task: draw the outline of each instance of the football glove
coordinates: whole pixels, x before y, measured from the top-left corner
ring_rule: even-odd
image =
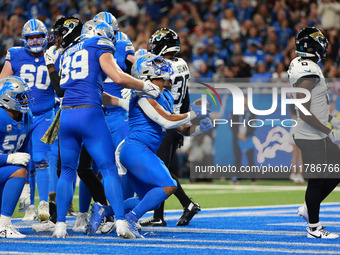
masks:
[[[146,80],[145,82],[144,80],[144,84],[143,91],[147,94],[155,98],[157,98],[159,95],[160,91],[159,87],[152,83],[150,80]]]
[[[125,88],[121,90],[121,95],[123,99],[128,99],[128,101],[131,97],[131,89],[127,89]]]
[[[46,66],[52,64],[54,65],[59,56],[59,54],[60,54],[58,50],[56,50],[56,46],[54,46],[56,45],[52,46],[48,49],[45,51],[44,55]]]
[[[208,107],[207,110],[207,114],[205,115],[202,114],[202,107],[203,106],[199,105],[192,104],[191,107],[190,114],[190,118],[191,120],[196,118],[200,118],[209,116],[209,115],[211,111]]]
[[[119,97],[118,102],[118,106],[124,109],[124,110],[129,111],[129,101],[130,103],[129,99],[120,99]]]
[[[212,129],[213,128],[213,124],[211,120],[209,119],[211,118],[203,118],[205,119],[200,120],[200,131],[202,132],[206,132]]]
[[[340,119],[335,117],[332,117],[331,121],[330,119],[330,123],[332,126],[333,127],[338,130],[339,128],[340,130]]]
[[[20,204],[19,205],[19,212],[23,212],[27,210],[27,209],[30,205],[31,201],[30,200],[30,184],[25,184],[20,197],[19,200]]]
[[[27,153],[19,152],[15,152],[17,153],[9,154],[8,153],[7,163],[10,164],[17,165],[21,165],[25,166],[29,163],[31,156]]]
[[[336,144],[340,144],[340,130],[332,130],[328,135],[328,136],[332,142]]]

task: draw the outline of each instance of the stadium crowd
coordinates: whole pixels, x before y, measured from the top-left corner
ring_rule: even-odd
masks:
[[[109,11],[118,19],[122,31],[126,33],[134,43],[135,49],[146,48],[148,40],[153,32],[158,28],[167,27],[175,30],[181,38],[181,55],[190,65],[193,80],[199,80],[219,82],[227,78],[276,78],[286,79],[288,65],[295,56],[295,45],[294,38],[298,31],[307,26],[317,26],[323,30],[330,42],[326,61],[324,63],[323,70],[327,77],[334,79],[340,76],[339,37],[340,2],[333,0],[304,0],[300,1],[288,0],[205,0],[201,1],[141,0],[90,0],[74,1],[46,0],[42,1],[32,0],[28,2],[21,0],[8,1],[4,0],[0,2],[0,62],[1,68],[5,61],[5,55],[8,48],[21,45],[21,28],[26,21],[32,18],[37,18],[42,21],[50,28],[59,17],[72,15],[77,16],[84,22],[91,19],[100,11]]]

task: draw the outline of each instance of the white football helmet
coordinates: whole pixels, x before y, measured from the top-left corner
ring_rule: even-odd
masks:
[[[87,21],[83,26],[82,32],[81,35],[80,40],[84,40],[83,39],[95,36],[103,36],[108,38],[112,41],[115,42],[115,39],[114,32],[111,26],[105,22],[101,20],[89,20],[91,21]]]
[[[158,56],[149,52],[146,52],[145,54],[137,56],[136,60],[133,65],[132,68],[131,74],[136,78],[141,79],[146,79],[151,80],[157,78],[162,78],[165,80],[169,80],[171,75],[173,74],[173,70],[170,64],[167,62],[165,60],[162,56]]]
[[[47,29],[43,22],[37,19],[31,19],[25,23],[22,29],[22,39],[24,42],[25,48],[29,51],[34,53],[38,53],[42,51],[46,48],[48,40],[48,34]],[[43,35],[43,38],[39,39],[29,40],[27,40],[27,37],[34,35]]]
[[[23,113],[27,112],[31,106],[33,102],[33,100],[30,94],[30,88],[24,80],[19,77],[15,76],[8,76],[0,79],[0,105],[8,109],[19,111]]]

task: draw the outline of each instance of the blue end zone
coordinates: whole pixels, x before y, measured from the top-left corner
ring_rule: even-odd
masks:
[[[36,233],[30,228],[31,222],[23,222],[19,220],[13,220],[14,225],[16,225],[21,233],[28,235],[27,239],[0,239],[0,254],[8,253],[23,254],[35,253],[82,254],[187,254],[195,253],[204,254],[303,254],[340,254],[340,240],[310,239],[306,237],[306,229],[307,225],[297,214],[298,205],[289,206],[212,209],[204,210],[194,217],[188,227],[176,227],[175,225],[182,212],[178,211],[167,211],[166,216],[167,227],[145,227],[142,231],[146,240],[125,240],[117,238],[116,234],[88,236],[73,232],[71,229],[75,222],[75,216],[67,219],[69,237],[65,239],[59,239],[51,238],[51,233]],[[326,204],[321,207],[320,220],[329,232],[340,233],[340,204]],[[144,217],[148,217],[152,214],[148,214]]]

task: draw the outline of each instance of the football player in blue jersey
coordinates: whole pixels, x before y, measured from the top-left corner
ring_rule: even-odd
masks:
[[[48,200],[50,179],[49,166],[49,154],[51,149],[51,145],[42,143],[40,140],[43,135],[51,124],[55,116],[54,112],[55,96],[53,87],[51,85],[44,59],[44,50],[47,44],[47,30],[44,24],[40,21],[36,19],[31,19],[25,23],[22,29],[22,39],[24,42],[24,47],[14,47],[9,49],[6,56],[6,61],[0,76],[0,78],[11,75],[15,75],[20,77],[25,80],[32,90],[32,97],[35,99],[32,108],[33,117],[32,134],[32,159],[34,163],[34,167],[36,172],[36,179],[40,201],[38,208],[38,217],[41,222],[49,219],[49,211]],[[31,201],[32,205],[29,207],[27,212],[33,212],[33,218],[28,218],[33,221],[35,212],[34,201],[34,193],[35,187],[31,187]]]
[[[29,139],[28,135],[30,131],[32,123],[32,114],[29,108],[32,101],[29,93],[30,89],[24,80],[15,76],[8,76],[0,80],[0,197],[1,201],[0,232],[0,238],[25,238],[26,236],[18,231],[11,223],[11,218],[24,185],[27,174],[27,166],[30,160],[30,155],[28,152]]]
[[[165,129],[177,128],[177,131],[185,135],[196,135],[209,130],[213,127],[210,118],[201,119],[199,127],[189,124],[192,119],[204,117],[201,112],[201,106],[193,105],[190,112],[179,114],[173,113],[173,107],[174,99],[169,90],[163,88],[164,81],[169,80],[173,72],[170,64],[165,61],[163,57],[157,56],[151,53],[146,53],[136,60],[132,68],[132,75],[141,79],[149,79],[160,87],[161,94],[155,99],[146,95],[136,96],[130,101],[129,116],[129,134],[123,143],[118,147],[120,161],[117,165],[125,167],[127,171],[127,177],[138,197],[130,198],[124,202],[124,209],[128,212],[125,216],[131,230],[137,238],[145,238],[138,231],[136,225],[138,221],[147,211],[158,208],[160,204],[176,191],[177,186],[176,182],[171,176],[164,163],[156,154],[159,147],[165,134]]]
[[[114,34],[112,27],[105,22],[91,21],[84,24],[80,42],[67,49],[61,57],[61,88],[65,90],[61,111],[59,136],[62,167],[61,174],[57,186],[57,223],[53,236],[59,238],[65,238],[67,234],[65,221],[67,209],[72,199],[73,191],[72,183],[75,178],[81,146],[84,145],[96,164],[103,177],[106,196],[115,214],[116,220],[116,229],[118,236],[126,238],[136,238],[130,230],[124,216],[122,192],[115,163],[113,141],[104,116],[101,105],[119,105],[122,100],[103,92],[103,82],[107,75],[121,86],[141,90],[150,95],[156,97],[160,94],[159,88],[149,81],[143,81],[136,79],[125,73],[120,69],[113,57],[115,49],[113,44]]]
[[[118,23],[115,17],[110,12],[100,12],[95,16],[93,20],[102,20],[109,24],[113,29],[115,36],[114,45],[116,49],[114,53],[114,57],[116,60],[119,67],[126,73],[131,74],[131,68],[134,61],[134,48],[128,36],[119,31]],[[120,107],[114,107],[106,106],[104,109],[105,118],[110,130],[114,145],[114,151],[120,143],[128,134],[128,112]],[[89,192],[86,192],[86,188],[82,181],[80,182],[79,195],[79,213],[77,216],[77,221],[74,227],[87,224],[85,220],[81,220],[87,213],[91,199]],[[122,99],[122,87],[113,82],[111,78],[107,77],[104,82],[103,88],[105,92]],[[133,197],[134,193],[127,181],[126,175],[122,175],[121,180],[124,200],[130,197]],[[108,233],[113,227],[113,221],[109,218],[105,218],[107,221],[105,225],[103,224],[101,228],[101,233]],[[102,219],[96,219],[97,223],[92,225],[93,227],[89,233],[90,235],[94,234]],[[100,210],[100,206],[96,203],[91,211]],[[94,171],[98,174],[98,170],[94,166]]]

